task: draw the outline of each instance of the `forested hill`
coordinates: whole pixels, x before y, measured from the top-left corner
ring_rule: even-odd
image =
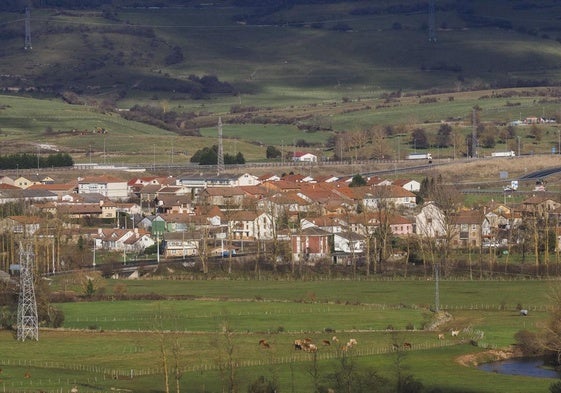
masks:
[[[96,105],[114,107],[127,96],[159,97],[163,94],[171,94],[170,99],[202,100],[217,95],[257,95],[275,89],[294,91],[315,89],[337,91],[340,96],[370,95],[405,90],[456,90],[530,86],[555,86],[561,78],[561,21],[554,15],[561,15],[561,4],[553,0],[534,1],[478,0],[437,1],[434,12],[434,39],[429,41],[429,1],[388,0],[383,2],[322,0],[229,0],[209,2],[170,0],[5,0],[0,3],[0,87],[11,92],[20,91],[59,96],[72,103],[83,103],[89,97],[96,97]],[[25,9],[29,3],[31,49],[24,51]]]

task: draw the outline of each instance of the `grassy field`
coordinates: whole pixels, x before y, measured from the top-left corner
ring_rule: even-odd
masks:
[[[464,137],[470,134],[472,107],[479,106],[481,121],[504,123],[529,116],[555,116],[558,111],[558,93],[548,85],[559,78],[559,21],[551,17],[561,6],[550,0],[531,10],[504,0],[493,2],[493,8],[481,0],[470,2],[469,9],[437,9],[437,43],[427,42],[426,12],[407,10],[407,2],[392,0],[379,5],[381,12],[357,12],[372,5],[368,2],[335,2],[327,4],[300,4],[260,14],[264,9],[232,7],[228,1],[196,6],[143,9],[117,8],[113,18],[103,18],[100,10],[75,10],[62,12],[41,8],[33,10],[34,50],[23,51],[19,32],[22,14],[0,13],[0,20],[8,32],[0,39],[4,50],[0,73],[6,77],[4,94],[12,93],[20,96],[0,95],[0,117],[3,137],[2,152],[37,152],[36,142],[49,143],[72,153],[77,162],[122,163],[174,163],[187,161],[196,150],[216,143],[216,129],[210,126],[222,115],[227,138],[228,149],[241,151],[248,161],[264,160],[264,145],[288,146],[301,138],[311,143],[322,143],[336,132],[362,130],[392,125],[407,130],[403,139],[388,138],[390,158],[401,157],[415,149],[408,133],[416,127],[426,128],[433,136],[443,120],[454,119],[453,125]],[[194,129],[200,124],[204,138],[181,137],[156,127],[123,120],[117,113],[103,114],[94,109],[105,101],[113,102],[115,108],[126,109],[138,104],[195,114]],[[193,99],[186,93],[175,91],[174,84],[186,81],[190,75],[213,75],[234,86],[235,94],[210,94],[202,99]],[[521,154],[546,153],[559,146],[558,126],[544,126],[541,141],[531,137],[526,129],[518,128]],[[104,142],[98,135],[78,138],[60,134],[57,130],[90,129],[98,127],[109,130]],[[89,105],[68,105],[53,97],[73,91]],[[184,58],[173,65],[165,62],[173,47],[180,47]],[[311,124],[328,128],[328,132],[304,133],[296,127]],[[488,155],[495,149],[513,149],[513,139],[509,145],[480,150],[479,155]],[[433,156],[454,157],[452,148],[435,151]],[[333,28],[344,22],[353,31],[343,32]],[[514,86],[507,98],[500,86]],[[251,108],[248,113],[232,111],[232,107]],[[509,28],[495,28],[498,21],[508,22]],[[429,97],[436,102],[422,104],[420,99]],[[386,93],[396,93],[396,99],[386,100]],[[21,85],[29,90],[13,93]],[[45,136],[47,126],[56,132]],[[251,119],[239,119],[249,113]]]
[[[217,127],[200,128],[203,137],[183,136],[148,125],[123,119],[116,113],[104,114],[88,106],[68,105],[56,100],[42,100],[12,96],[0,96],[0,104],[5,106],[0,112],[2,120],[2,154],[24,152],[44,154],[54,152],[47,149],[41,150],[38,144],[52,145],[56,149],[69,152],[77,162],[91,162],[117,164],[126,163],[155,163],[159,165],[188,163],[191,156],[197,150],[217,143]],[[448,102],[445,96],[439,97],[439,104],[419,104],[417,100],[407,98],[398,106],[376,109],[364,109],[376,106],[377,100],[323,105],[288,109],[269,113],[286,114],[290,116],[304,116],[307,112],[314,120],[306,120],[311,124],[320,124],[336,131],[354,131],[392,125],[410,130],[416,127],[424,127],[429,135],[435,135],[443,119],[461,118],[452,125],[465,137],[472,132],[469,122],[472,107],[477,104],[482,108],[481,115],[482,121],[508,121],[544,113],[553,116],[558,108],[554,103],[539,105],[535,103],[537,95],[524,99],[525,104],[515,108],[504,106],[504,99],[491,99],[481,102],[471,94],[455,94],[454,102]],[[292,125],[268,124],[227,124],[228,118],[225,113],[223,132],[225,137],[225,152],[234,154],[241,151],[248,161],[265,161],[265,150],[268,145],[274,145],[286,152],[292,151],[294,143],[303,140],[309,143],[323,145],[328,138],[334,135],[333,131],[305,132]],[[516,132],[520,143],[515,139],[491,148],[480,148],[477,153],[481,156],[490,156],[493,151],[504,150],[514,150],[523,154],[546,154],[559,149],[559,130],[557,124],[541,126],[542,135],[539,141],[530,135],[530,127],[517,127]],[[415,150],[410,135],[406,133],[399,136],[386,137],[390,158],[404,157]],[[454,157],[454,148],[432,149],[434,159]],[[316,154],[328,157],[334,153],[320,150]],[[94,133],[97,128],[106,128],[107,134]]]
[[[346,355],[359,366],[375,368],[382,376],[391,377],[395,372],[396,353],[391,349],[393,343],[411,342],[414,349],[401,354],[404,367],[429,388],[461,392],[538,392],[546,390],[551,382],[546,379],[496,375],[459,365],[455,360],[458,356],[482,351],[486,348],[505,348],[514,342],[513,334],[522,329],[537,330],[547,318],[548,293],[559,285],[556,281],[442,281],[440,287],[442,307],[452,314],[453,319],[438,327],[447,337],[438,341],[437,333],[421,330],[433,315],[428,309],[434,298],[434,284],[425,280],[381,281],[203,281],[110,281],[104,283],[105,293],[111,294],[117,285],[122,293],[133,295],[156,293],[166,296],[184,296],[189,300],[143,300],[65,303],[56,305],[65,313],[64,330],[41,330],[39,342],[16,342],[8,331],[0,331],[1,368],[0,385],[7,391],[33,391],[38,388],[46,391],[78,385],[81,392],[107,391],[111,389],[130,389],[136,392],[163,392],[162,348],[166,348],[170,365],[177,358],[184,373],[180,384],[194,392],[219,392],[222,379],[218,366],[227,348],[233,348],[237,363],[236,374],[242,390],[260,375],[278,379],[281,391],[310,391],[313,382],[309,372],[313,363],[312,355],[292,349],[294,339],[308,337],[318,344],[319,372],[323,377],[339,367],[342,354],[339,345],[322,346],[321,341],[336,335],[342,344],[353,337],[360,343]],[[516,309],[520,305],[530,310],[529,317],[520,317]],[[481,334],[478,349],[465,341]],[[460,338],[451,338],[449,329],[461,329]],[[271,347],[265,350],[257,344],[263,338]],[[69,289],[74,288],[71,282],[61,283]],[[231,335],[223,333],[226,326]]]

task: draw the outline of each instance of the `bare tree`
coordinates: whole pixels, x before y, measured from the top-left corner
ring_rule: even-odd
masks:
[[[458,234],[458,228],[454,221],[454,216],[462,205],[462,196],[454,187],[438,183],[432,191],[432,199],[444,214],[438,216],[441,221],[440,225],[443,230],[436,243],[436,251],[440,257],[435,260],[438,264],[437,268],[443,268],[443,275],[447,276],[449,268],[448,263],[450,252],[452,248],[452,241]]]
[[[154,328],[158,333],[158,342],[160,354],[160,358],[164,379],[164,385],[165,393],[170,393],[170,388],[169,373],[170,375],[168,360],[167,342],[168,338],[163,326],[164,315],[159,304],[158,305],[158,309],[154,316]]]
[[[455,159],[459,156],[467,155],[467,151],[466,146],[464,142],[464,137],[463,135],[457,127],[453,127],[451,136],[454,154],[453,157]]]
[[[376,272],[378,266],[381,271],[383,263],[387,260],[390,251],[390,240],[392,232],[391,230],[390,219],[391,214],[395,211],[395,206],[390,197],[391,195],[391,187],[387,186],[372,186],[372,192],[375,199],[375,206],[373,207],[376,214],[375,218],[377,222],[377,224],[374,230],[374,235],[376,256],[374,262],[374,272]]]
[[[237,364],[235,356],[236,350],[233,330],[227,317],[226,316],[221,325],[221,331],[214,342],[217,353],[217,361],[218,367],[222,376],[225,391],[229,393],[234,393],[238,392],[237,369]]]
[[[379,128],[375,128],[370,130],[370,139],[372,143],[373,149],[372,158],[377,159],[384,159],[390,156],[391,149],[388,142],[386,133],[383,129]]]
[[[207,224],[201,227],[201,238],[199,241],[198,252],[197,252],[201,265],[203,274],[208,274],[209,271],[208,262],[209,257],[208,242],[210,230]]]
[[[182,349],[178,333],[173,334],[173,339],[172,346],[171,350],[173,358],[173,374],[175,382],[176,393],[181,393],[180,381],[182,377],[182,369],[180,361],[182,358]]]
[[[310,353],[311,357],[311,364],[308,370],[309,375],[311,376],[314,388],[314,393],[319,393],[320,391],[320,377],[319,366],[317,356],[317,351],[315,351]]]
[[[558,365],[561,364],[561,287],[557,286],[551,292],[549,296],[552,309],[550,317],[541,335],[541,346],[544,351],[554,354]]]
[[[373,218],[372,213],[363,208],[363,211],[359,213],[358,218],[358,233],[364,236],[365,240],[365,251],[366,273],[367,277],[370,275],[372,264],[373,257],[376,253],[375,235],[375,231],[371,221]],[[374,273],[376,273],[376,265],[374,265]]]

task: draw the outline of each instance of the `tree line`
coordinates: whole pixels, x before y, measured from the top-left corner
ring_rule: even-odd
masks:
[[[195,152],[193,156],[191,157],[190,162],[194,163],[198,163],[201,165],[217,165],[218,161],[218,145],[214,145],[211,147],[205,147]],[[230,165],[233,164],[245,164],[245,159],[242,153],[238,152],[235,156],[225,152],[223,156],[224,160],[224,164]]]
[[[17,154],[12,154],[0,156],[0,169],[28,169],[40,167],[64,167],[73,166],[74,162],[71,156],[67,153],[62,153],[50,154],[46,157],[35,154],[23,153],[15,153]]]

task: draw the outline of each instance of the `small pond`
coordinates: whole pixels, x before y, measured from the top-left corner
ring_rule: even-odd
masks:
[[[544,378],[561,378],[561,374],[554,370],[548,368],[544,368],[544,358],[514,358],[516,359],[511,359],[487,363],[479,365],[477,368],[484,371],[492,372],[509,375],[517,375]]]

